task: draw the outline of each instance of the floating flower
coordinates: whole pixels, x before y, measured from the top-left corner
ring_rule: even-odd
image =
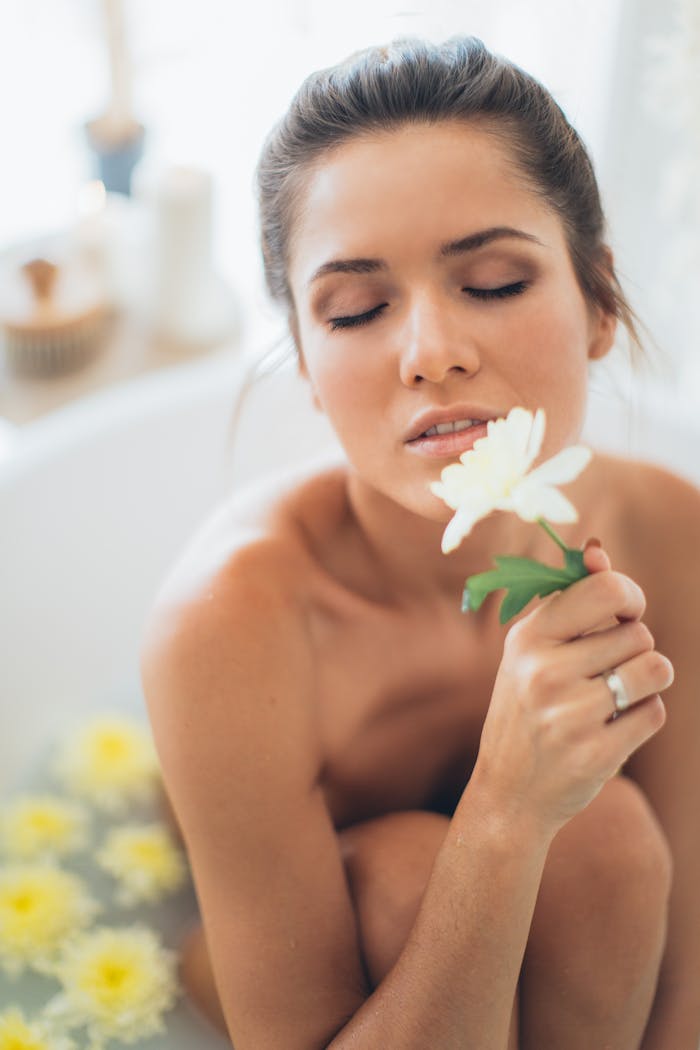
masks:
[[[68,791],[88,799],[102,809],[115,812],[124,808],[129,801],[153,797],[159,782],[159,769],[156,753],[149,731],[136,721],[123,716],[106,715],[95,719],[67,740],[56,762],[56,773]]]
[[[176,954],[163,947],[152,930],[139,926],[128,928],[102,927],[80,935],[67,945],[56,973],[64,988],[46,1007],[45,1016],[61,1021],[69,1027],[86,1025],[91,1041],[90,1050],[100,1050],[110,1038],[132,1043],[164,1030],[163,1014],[173,1006],[178,996],[175,968]]]
[[[65,937],[87,925],[99,909],[78,877],[53,866],[36,864],[8,866],[0,870],[0,966],[11,974],[18,974],[27,967],[49,972]]]
[[[12,1008],[0,1013],[0,1050],[76,1050],[76,1044],[68,1036],[55,1034],[51,1034],[44,1022],[29,1022],[19,1009]]]
[[[69,854],[85,847],[87,840],[88,818],[86,811],[74,802],[60,800],[48,795],[28,796],[18,798],[5,805],[0,812],[0,844],[5,854],[15,859],[28,860],[40,857],[57,857]]]
[[[553,486],[574,480],[589,462],[592,452],[584,446],[572,446],[563,450],[528,473],[541,448],[545,425],[544,409],[538,409],[536,415],[521,407],[514,407],[505,418],[487,421],[487,436],[476,440],[473,447],[460,455],[460,462],[446,466],[441,473],[441,481],[430,483],[430,490],[456,511],[443,536],[442,549],[445,554],[457,548],[476,522],[497,509],[513,511],[526,521],[534,521],[542,517],[555,522],[574,522],[578,517],[575,507]]]
[[[127,905],[143,901],[153,901],[165,894],[181,887],[187,875],[187,866],[182,852],[177,846],[168,831],[161,823],[124,825],[111,831],[96,858],[98,864],[121,882],[119,897],[120,903]]]
[[[469,577],[465,583],[462,610],[478,609],[489,592],[506,587],[509,592],[501,605],[500,620],[505,623],[524,607],[537,593],[541,596],[566,587],[587,574],[581,551],[567,547],[545,520],[570,523],[579,519],[576,509],[554,486],[575,480],[591,459],[592,451],[581,445],[568,447],[529,472],[541,449],[545,425],[545,411],[539,408],[535,415],[521,407],[514,407],[505,418],[487,421],[487,436],[475,441],[473,447],[460,455],[460,462],[448,465],[441,471],[441,481],[429,483],[430,490],[456,512],[442,536],[442,552],[448,553],[457,548],[478,521],[497,509],[515,512],[524,521],[537,521],[564,551],[565,567],[558,569],[530,559],[496,556],[497,569]]]

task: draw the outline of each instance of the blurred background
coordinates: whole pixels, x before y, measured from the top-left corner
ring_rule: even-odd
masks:
[[[9,433],[93,391],[144,373],[212,354],[260,353],[285,330],[264,294],[252,176],[263,139],[309,71],[333,64],[355,49],[410,33],[441,40],[457,32],[473,33],[538,77],[553,94],[590,149],[601,184],[619,275],[645,326],[650,367],[633,381],[651,384],[673,402],[700,408],[700,189],[700,5],[694,0],[438,0],[423,4],[390,0],[356,0],[349,6],[321,0],[266,0],[246,6],[231,0],[4,0],[0,6],[0,124],[3,139],[0,204],[0,320],[2,331],[0,418]]]

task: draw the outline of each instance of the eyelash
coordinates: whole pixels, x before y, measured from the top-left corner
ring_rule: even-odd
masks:
[[[529,282],[521,281],[500,288],[492,289],[481,289],[471,288],[463,289],[476,299],[489,301],[506,298],[521,294],[526,290]],[[386,304],[382,304],[363,314],[331,319],[329,323],[332,330],[361,326],[368,323],[378,315]]]

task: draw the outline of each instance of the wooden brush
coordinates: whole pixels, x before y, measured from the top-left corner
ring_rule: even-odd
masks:
[[[105,304],[94,296],[89,287],[82,287],[80,281],[65,279],[62,269],[45,258],[34,258],[19,268],[25,279],[25,287],[15,289],[14,300],[1,318],[5,352],[10,369],[18,374],[35,377],[62,374],[82,366],[92,358],[99,347],[106,317]]]

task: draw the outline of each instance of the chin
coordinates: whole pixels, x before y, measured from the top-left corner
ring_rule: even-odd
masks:
[[[429,493],[424,497],[416,495],[414,487],[412,492],[391,494],[390,498],[408,512],[424,520],[444,528],[453,517],[454,512],[435,496]]]

